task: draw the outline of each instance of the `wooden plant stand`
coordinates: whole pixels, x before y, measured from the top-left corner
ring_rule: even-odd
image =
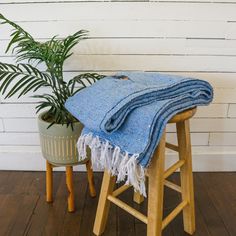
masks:
[[[75,210],[74,197],[73,176],[73,166],[66,166],[66,183],[69,194],[68,197],[68,212],[74,212]],[[53,168],[57,167],[53,165],[47,161],[46,162],[46,201],[49,203],[53,202]],[[91,161],[89,160],[85,163],[86,165],[87,173],[89,188],[91,197],[95,197],[96,196],[96,192],[94,184],[94,180],[93,171],[91,168]]]

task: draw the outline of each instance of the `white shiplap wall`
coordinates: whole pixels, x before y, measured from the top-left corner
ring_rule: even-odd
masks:
[[[120,70],[135,70],[158,71],[193,76],[209,81],[215,89],[215,96],[213,104],[208,107],[199,108],[197,115],[191,122],[192,138],[195,170],[236,170],[236,0],[181,0],[140,2],[81,1],[35,0],[1,0],[0,5],[0,12],[9,18],[19,23],[34,36],[43,40],[57,34],[64,36],[83,28],[90,31],[90,39],[83,42],[76,47],[74,56],[66,63],[65,74],[68,78],[82,71],[97,71],[103,73],[110,73]],[[36,103],[32,98],[26,97],[18,100],[14,98],[7,100],[0,99],[0,169],[26,169],[41,170],[44,165],[40,152],[34,108]],[[4,53],[9,37],[9,27],[0,26],[0,61],[13,62],[13,57]],[[169,127],[168,139],[175,142],[174,127]]]

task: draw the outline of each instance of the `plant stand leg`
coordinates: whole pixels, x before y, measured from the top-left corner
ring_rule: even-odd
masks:
[[[95,197],[96,196],[96,192],[94,182],[94,176],[91,164],[91,162],[89,159],[86,163],[87,175],[89,187],[90,195],[91,197]]]
[[[66,182],[69,194],[68,199],[68,212],[73,212],[75,211],[74,200],[74,195],[73,178],[73,167],[71,166],[66,166]]]
[[[49,203],[53,202],[53,169],[52,164],[50,164],[47,160],[46,162],[46,201]]]

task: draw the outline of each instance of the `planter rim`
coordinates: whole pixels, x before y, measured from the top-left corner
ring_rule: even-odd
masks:
[[[49,111],[43,111],[45,112],[41,112],[38,116],[38,120],[42,122],[44,122],[49,124],[51,123],[43,119],[43,116]],[[63,124],[54,123],[53,126],[62,126],[67,125],[65,123]],[[79,121],[75,121],[71,123],[77,124],[78,123],[82,123]]]

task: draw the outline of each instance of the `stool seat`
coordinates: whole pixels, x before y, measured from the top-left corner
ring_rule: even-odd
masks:
[[[94,234],[98,236],[104,233],[110,205],[110,201],[147,225],[147,236],[161,236],[164,228],[182,211],[183,215],[184,231],[192,235],[195,231],[195,213],[194,198],[193,183],[192,164],[191,143],[190,136],[189,119],[193,117],[196,112],[196,108],[192,108],[179,113],[171,118],[168,123],[175,123],[176,125],[178,145],[173,144],[166,142],[166,131],[164,130],[160,141],[156,149],[146,173],[148,180],[148,210],[147,216],[138,211],[116,197],[132,186],[124,185],[115,190],[114,189],[116,177],[112,175],[105,170],[102,184],[96,216],[93,230]],[[163,219],[164,186],[172,189],[180,193],[182,197],[182,200],[176,208],[167,216]],[[165,170],[165,149],[168,148],[178,152],[179,158],[177,162]],[[180,186],[168,180],[168,177],[180,168]],[[137,191],[134,195],[134,201],[137,203],[141,203],[144,199]]]
[[[169,123],[175,123],[186,120],[187,119],[188,119],[192,118],[195,114],[197,110],[196,106],[195,108],[189,109],[182,112],[178,113],[171,118],[168,122]]]

